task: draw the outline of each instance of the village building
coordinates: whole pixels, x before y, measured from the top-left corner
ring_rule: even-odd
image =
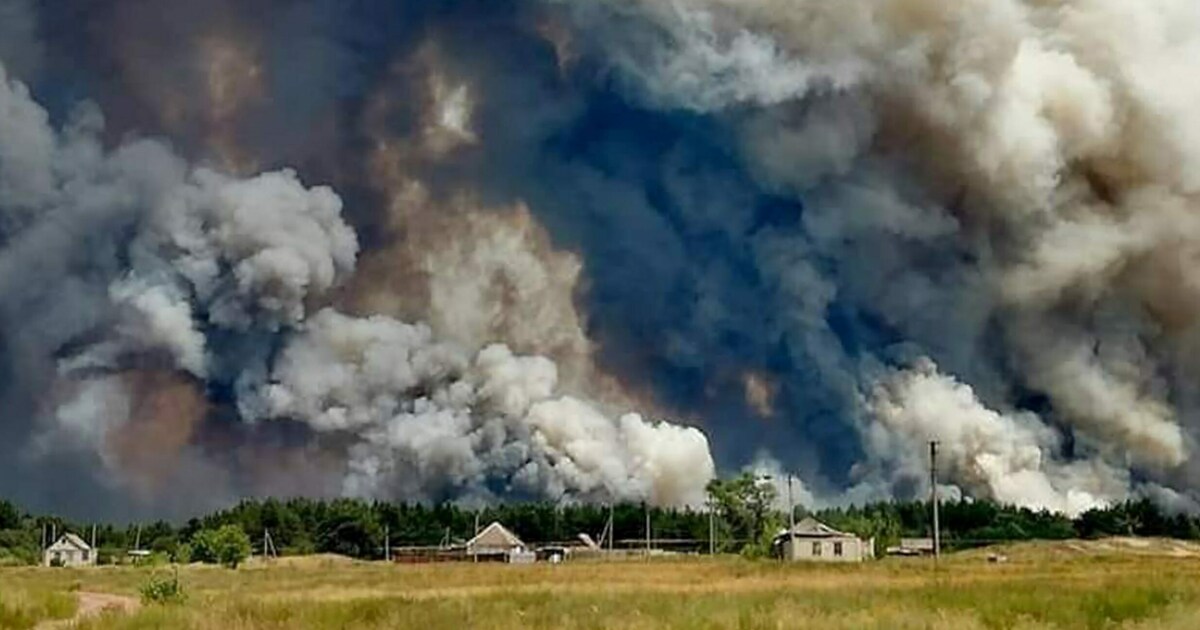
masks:
[[[854,534],[839,531],[808,516],[798,522],[790,532],[785,529],[776,536],[773,542],[773,550],[777,557],[791,561],[834,562],[860,562],[874,557],[874,539],[864,540]]]
[[[487,561],[517,563],[532,563],[536,558],[536,554],[517,536],[498,522],[492,522],[466,543],[465,548],[466,556],[475,561]]]
[[[932,538],[901,538],[899,544],[900,545],[888,547],[886,551],[888,555],[907,556],[914,556],[933,555],[934,551],[934,543]]]
[[[92,566],[96,564],[96,555],[93,549],[79,537],[70,533],[66,533],[45,550],[43,556],[43,566],[56,566],[71,567]]]

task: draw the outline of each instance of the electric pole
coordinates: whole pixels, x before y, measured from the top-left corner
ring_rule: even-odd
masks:
[[[710,556],[715,556],[716,551],[715,528],[715,511],[716,505],[711,493],[709,493],[708,501],[709,541],[709,550]]]
[[[391,563],[390,548],[390,525],[385,525],[384,549],[385,561]]]
[[[651,526],[650,507],[648,503],[644,503],[645,513],[645,535],[646,555],[649,559],[651,548]]]
[[[611,558],[614,547],[615,530],[614,511],[614,502],[609,502],[608,528],[607,533],[608,535],[606,540],[609,553],[609,558]]]
[[[938,482],[937,467],[937,454],[938,442],[934,440],[929,441],[930,457],[931,498],[933,551],[935,564],[940,557],[940,533],[939,510]]]
[[[793,477],[791,473],[788,473],[787,478],[788,507],[789,527],[789,535],[788,539],[789,543],[788,556],[790,561],[795,555],[795,531],[794,506],[792,490],[792,483]]]

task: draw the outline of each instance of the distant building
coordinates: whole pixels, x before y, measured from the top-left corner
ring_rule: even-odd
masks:
[[[888,555],[909,556],[913,556],[932,555],[934,551],[933,539],[929,538],[900,538],[900,545],[890,547],[886,550]]]
[[[96,564],[96,555],[93,549],[79,537],[70,533],[66,533],[44,551],[43,562],[44,566],[59,566],[70,567],[91,566]]]
[[[834,562],[859,562],[874,557],[874,539],[864,540],[853,534],[836,530],[808,516],[798,522],[792,531],[783,530],[773,540],[773,549],[778,557],[791,561]]]
[[[530,550],[522,540],[498,522],[492,522],[464,545],[467,557],[476,561],[490,561],[516,563],[532,563],[536,558],[536,554]]]

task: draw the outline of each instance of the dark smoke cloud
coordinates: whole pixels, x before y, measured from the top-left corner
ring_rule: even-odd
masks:
[[[483,501],[526,495],[574,499],[648,495],[665,502],[693,500],[706,470],[684,483],[673,475],[701,458],[688,431],[620,418],[631,408],[701,427],[720,468],[753,466],[799,473],[813,502],[840,502],[922,492],[921,442],[941,438],[954,488],[975,495],[1069,511],[1143,492],[1189,506],[1194,492],[1195,308],[1190,279],[1197,133],[1193,93],[1180,61],[1196,53],[1198,14],[1183,0],[1156,0],[1129,7],[1107,0],[1057,7],[1022,1],[867,0],[836,3],[718,0],[345,2],[278,0],[254,4],[184,0],[33,3],[1,0],[0,62],[27,86],[6,81],[8,109],[0,121],[0,322],[6,410],[0,491],[48,507],[184,513],[249,494],[301,492]],[[167,461],[134,455],[135,431],[179,454],[178,479],[198,470],[219,481],[211,492],[162,493],[146,480]],[[645,426],[663,446],[640,455],[628,440]],[[1134,25],[1120,42],[1095,39],[1118,24]],[[354,339],[388,348],[383,368]]]

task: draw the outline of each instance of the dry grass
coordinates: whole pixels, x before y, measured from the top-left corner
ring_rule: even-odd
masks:
[[[293,559],[231,571],[195,566],[180,571],[190,596],[186,606],[148,607],[132,615],[109,615],[80,625],[85,628],[192,628],[203,629],[318,628],[522,629],[755,628],[1056,628],[1103,629],[1195,628],[1200,617],[1200,549],[1166,542],[1026,544],[1005,549],[1009,563],[988,564],[985,553],[975,552],[949,557],[935,573],[927,560],[888,560],[859,566],[783,565],[734,559],[667,559],[650,562],[588,562],[555,566],[451,565],[399,566],[359,563],[328,557]],[[0,600],[7,589],[65,597],[73,584],[86,590],[134,595],[148,576],[148,569],[98,569],[84,570],[0,569]]]

